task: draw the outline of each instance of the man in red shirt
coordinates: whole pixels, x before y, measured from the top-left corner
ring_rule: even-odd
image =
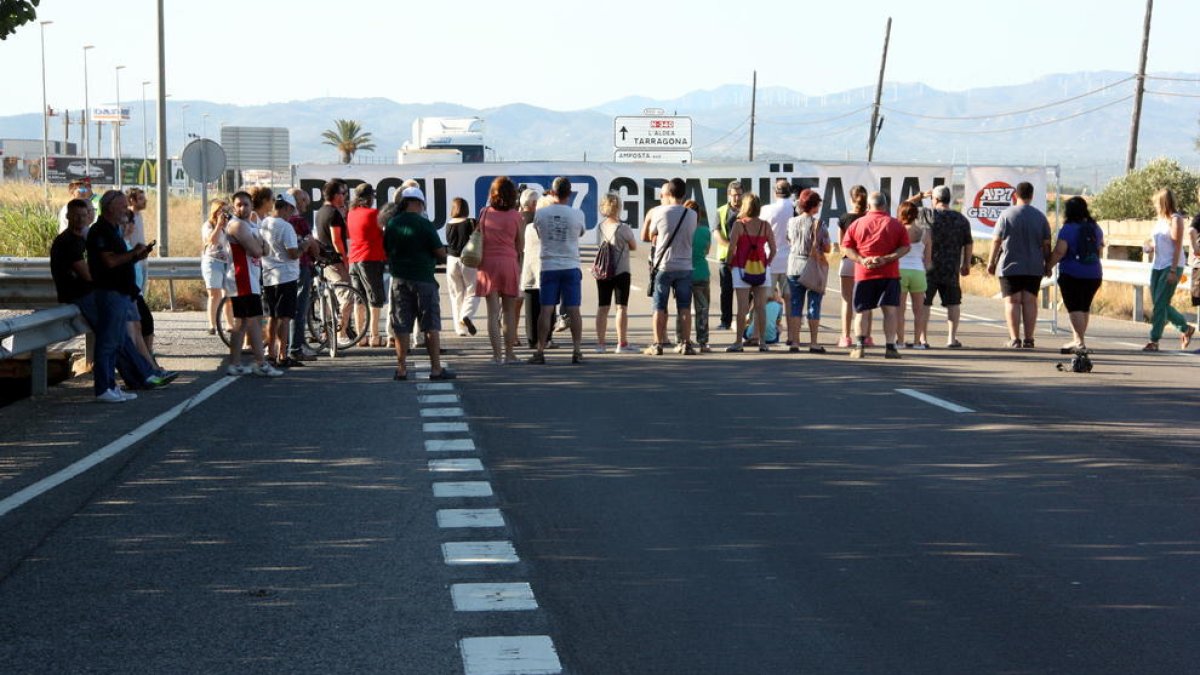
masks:
[[[863,358],[865,353],[865,335],[869,330],[873,309],[882,307],[886,340],[885,358],[899,359],[900,355],[895,347],[900,307],[900,279],[899,260],[910,250],[910,241],[905,227],[897,220],[889,215],[886,195],[880,192],[873,192],[868,195],[868,213],[854,221],[843,237],[842,246],[846,256],[855,262],[855,286],[853,296],[853,305],[859,320],[856,343],[850,350],[850,358]]]

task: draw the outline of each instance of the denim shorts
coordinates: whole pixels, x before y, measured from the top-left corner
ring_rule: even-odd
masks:
[[[800,276],[789,276],[788,281],[790,289],[789,308],[789,316],[794,317],[807,316],[808,320],[819,321],[821,317],[821,307],[824,294],[809,289],[799,282]]]
[[[692,298],[692,271],[687,269],[682,271],[660,271],[656,274],[653,298],[653,304],[656,311],[666,312],[670,294],[673,288],[675,294],[677,310],[681,312],[690,309]]]
[[[226,280],[229,263],[205,257],[201,259],[201,269],[206,289],[211,290],[224,290],[226,287]]]
[[[559,304],[564,307],[579,307],[581,303],[582,272],[578,267],[570,269],[552,270],[542,270],[540,276],[540,297],[542,306]]]
[[[439,331],[441,321],[440,312],[439,287],[436,282],[411,281],[393,277],[391,283],[392,306],[391,319],[392,335],[401,336],[410,334],[415,320],[422,332]]]

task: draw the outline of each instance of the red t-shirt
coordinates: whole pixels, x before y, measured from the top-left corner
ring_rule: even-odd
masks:
[[[858,218],[851,224],[842,240],[842,247],[856,250],[861,257],[874,257],[890,255],[898,249],[911,244],[906,229],[899,221],[885,213],[872,211]],[[875,279],[891,279],[900,277],[899,261],[897,260],[882,267],[869,269],[859,263],[855,265],[855,281]]]
[[[378,209],[372,208],[358,207],[350,210],[347,219],[347,229],[350,242],[349,247],[349,262],[380,261],[386,261],[387,257],[383,242],[383,232],[378,223]]]

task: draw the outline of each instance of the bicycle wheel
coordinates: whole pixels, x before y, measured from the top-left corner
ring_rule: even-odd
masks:
[[[327,288],[321,298],[322,309],[321,330],[331,358],[336,358],[340,341],[336,339],[338,332],[338,307],[335,293],[332,288]]]
[[[339,349],[348,349],[358,344],[363,340],[367,333],[367,324],[369,320],[369,307],[364,294],[349,284],[340,283],[332,285],[331,292],[338,309],[336,316],[338,324],[337,339]],[[348,317],[348,323],[344,326],[340,325],[344,315]],[[348,314],[343,314],[347,306],[349,309]]]
[[[305,325],[305,341],[308,347],[317,352],[324,351],[327,346],[327,333],[324,328],[324,318],[325,314],[321,300],[324,296],[324,287],[317,286],[310,297],[307,310],[307,319]]]
[[[217,320],[216,327],[217,333],[227,349],[230,345],[230,334],[231,326],[227,325],[226,318],[226,314],[229,309],[230,298],[227,295],[220,300],[217,309]]]

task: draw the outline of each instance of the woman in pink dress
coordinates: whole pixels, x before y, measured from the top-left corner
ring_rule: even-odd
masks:
[[[518,196],[515,184],[506,175],[495,178],[490,187],[488,205],[480,211],[477,221],[483,240],[483,256],[477,271],[476,296],[486,299],[488,331],[493,353],[493,363],[519,364],[513,350],[516,334],[516,302],[519,295],[520,260],[517,253],[523,250],[523,231],[521,213],[516,209]],[[503,314],[503,337],[501,333],[501,310]]]

